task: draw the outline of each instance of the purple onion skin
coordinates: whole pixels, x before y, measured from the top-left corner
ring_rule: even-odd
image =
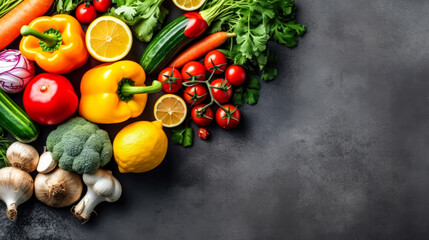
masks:
[[[35,73],[35,68],[33,62],[27,59],[17,50],[8,50],[6,49],[0,52],[0,86],[5,92],[10,93],[16,93],[22,91],[30,80],[34,77]]]

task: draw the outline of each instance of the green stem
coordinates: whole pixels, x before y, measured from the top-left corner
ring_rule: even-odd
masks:
[[[121,88],[121,92],[123,96],[129,96],[135,94],[150,93],[154,93],[159,92],[162,88],[162,84],[160,81],[154,80],[150,86],[133,86],[128,83],[124,83]]]
[[[196,81],[191,81],[185,82],[182,84],[186,87],[192,86],[198,84],[204,84],[208,81],[202,81],[194,80]]]
[[[6,6],[6,4],[2,6],[1,11],[0,9],[1,14],[0,12],[0,18],[7,14],[9,12],[24,0],[19,0],[13,3],[13,4],[9,6],[8,6],[5,10],[3,6]]]
[[[57,35],[53,34],[47,34],[39,32],[31,28],[26,25],[23,25],[20,31],[22,36],[33,36],[37,38],[45,43],[47,47],[51,48],[56,46],[58,42],[58,38]]]

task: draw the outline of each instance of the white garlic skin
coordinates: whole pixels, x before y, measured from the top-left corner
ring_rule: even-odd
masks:
[[[22,170],[12,167],[6,167],[1,169],[0,170],[0,199],[6,204],[7,208],[6,214],[10,219],[11,221],[15,221],[17,217],[17,207],[31,198],[32,194],[33,194],[34,184],[32,177],[26,172]]]
[[[14,167],[21,169],[28,172],[33,172],[37,167],[39,159],[39,155],[36,149],[30,145],[23,143],[17,141],[17,142],[12,143],[7,150],[6,155],[7,158],[11,166]]]
[[[55,170],[50,172],[46,174],[40,173],[36,176],[34,185],[36,198],[40,201],[51,207],[59,208],[69,206],[78,201],[82,193],[83,187],[81,177],[77,173],[65,171],[60,168],[56,168]]]

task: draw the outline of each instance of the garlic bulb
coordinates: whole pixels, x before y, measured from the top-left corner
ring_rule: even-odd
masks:
[[[35,170],[38,164],[39,159],[39,155],[36,149],[30,145],[22,143],[17,141],[10,145],[8,149],[7,148],[6,156],[11,166],[21,169],[28,172],[31,172]]]
[[[46,174],[40,173],[36,176],[35,181],[35,194],[37,199],[49,206],[59,208],[69,206],[77,201],[80,197],[83,189],[83,185],[80,176],[73,172],[69,172],[58,168]]]
[[[34,186],[32,177],[26,172],[22,170],[12,167],[6,167],[1,169],[0,170],[0,199],[6,204],[7,208],[6,213],[10,220],[14,221],[17,217],[17,207],[26,201],[32,196],[33,192],[33,186]]]
[[[39,160],[37,167],[37,171],[40,173],[47,173],[55,169],[57,165],[57,162],[53,160],[52,155],[52,153],[48,151],[46,151],[46,145],[44,148],[44,152],[40,155]]]

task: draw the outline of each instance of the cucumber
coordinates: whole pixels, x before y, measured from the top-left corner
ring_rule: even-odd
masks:
[[[4,91],[0,90],[0,126],[8,132],[12,136],[19,141],[26,143],[34,141],[38,137],[39,133],[39,129],[37,127],[27,114],[7,95]]]
[[[190,19],[182,15],[170,23],[159,32],[153,40],[147,47],[144,52],[140,61],[140,64],[148,75],[155,74],[162,70],[162,68],[166,66],[185,45],[192,41],[196,37],[186,37],[184,33]]]

